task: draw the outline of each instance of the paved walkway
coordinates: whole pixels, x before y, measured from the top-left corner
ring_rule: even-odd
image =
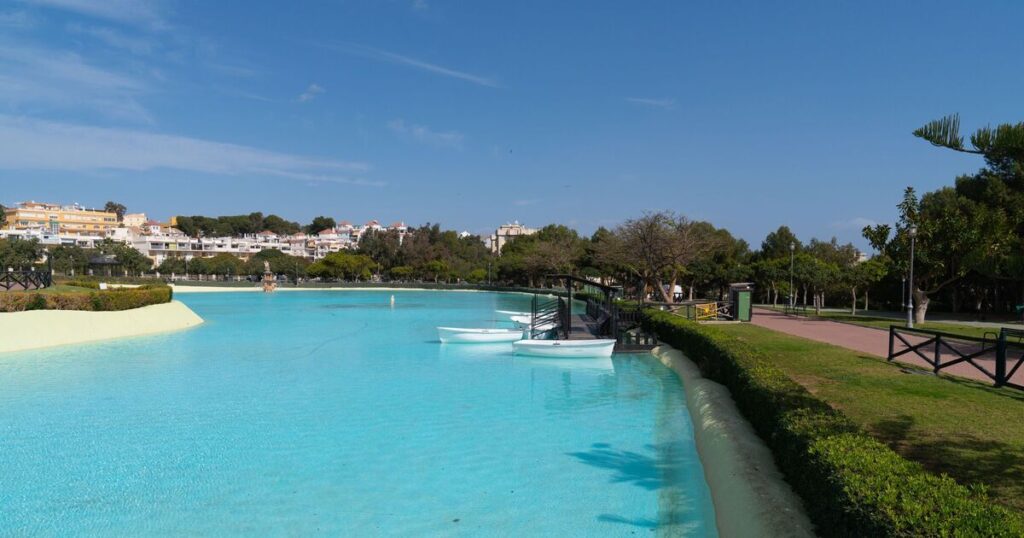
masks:
[[[794,316],[788,316],[776,311],[755,308],[752,320],[752,324],[780,332],[842,347],[866,354],[884,358],[888,356],[888,332],[884,330],[819,319],[811,319]],[[942,372],[991,384],[991,380],[968,363],[960,363],[943,369]],[[931,369],[931,365],[912,352],[897,357],[896,361]],[[974,359],[989,371],[994,371],[994,354]],[[1024,385],[1024,367],[1021,367],[1011,381]],[[965,344],[956,346],[965,353],[979,349],[978,344]],[[956,355],[946,349],[940,357],[943,362],[954,359]],[[923,342],[926,338],[907,336],[908,340],[915,344]],[[928,345],[928,349],[921,349],[927,356],[931,356],[935,349]],[[896,347],[897,351],[906,347],[897,340]]]

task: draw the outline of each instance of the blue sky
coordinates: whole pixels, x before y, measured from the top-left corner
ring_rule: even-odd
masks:
[[[967,130],[989,123],[1020,121],[1024,50],[1018,27],[1024,6],[1014,2],[576,2],[448,2],[443,0],[302,2],[131,0],[17,0],[0,3],[0,202],[8,204],[29,199],[101,205],[110,198],[161,219],[176,214],[275,213],[304,223],[320,213],[340,219],[429,222],[481,234],[512,218],[535,226],[557,221],[587,233],[651,210],[668,209],[727,228],[755,245],[779,224],[789,224],[802,238],[835,236],[864,246],[858,230],[866,223],[891,220],[903,186],[931,190],[983,165],[977,158],[932,148],[909,133],[929,120],[958,111]]]

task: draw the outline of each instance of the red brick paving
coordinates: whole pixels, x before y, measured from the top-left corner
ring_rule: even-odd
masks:
[[[888,332],[884,330],[825,320],[790,316],[771,310],[755,309],[752,318],[752,324],[780,332],[842,347],[866,354],[884,358],[888,356]],[[992,380],[968,363],[964,362],[943,368],[941,372],[991,384]],[[895,358],[896,361],[929,369],[933,367],[914,353],[910,352]],[[994,372],[994,353],[974,360],[990,371]],[[978,349],[978,344],[964,344],[956,346],[963,352],[967,353]],[[1024,384],[1024,366],[1010,380],[1018,384]],[[944,350],[940,357],[943,362],[956,358],[955,354],[948,350]],[[907,340],[915,344],[923,342],[925,338],[906,335]],[[927,356],[932,357],[935,349],[930,345],[920,350]],[[895,347],[897,351],[907,347],[897,340]],[[1014,360],[1010,359],[1007,368],[1012,368]]]

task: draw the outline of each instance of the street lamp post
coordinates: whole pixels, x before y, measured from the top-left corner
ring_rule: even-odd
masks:
[[[900,303],[901,307],[906,304],[906,285],[907,277],[904,273],[901,278],[901,301]]]
[[[907,328],[914,328],[913,315],[913,307],[914,303],[913,299],[914,283],[914,260],[916,236],[917,232],[917,227],[913,225],[908,230],[911,241],[910,256],[909,279],[909,285],[907,291]]]
[[[791,254],[790,277],[790,284],[789,303],[790,309],[794,307],[795,300],[794,279],[794,263],[795,243],[791,242],[789,246]]]

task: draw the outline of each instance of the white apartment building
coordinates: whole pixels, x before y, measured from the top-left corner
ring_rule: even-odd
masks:
[[[125,214],[122,220],[122,225],[126,227],[143,227],[149,220],[145,213],[128,213],[130,214]]]
[[[517,220],[500,226],[496,229],[495,233],[491,235],[487,243],[493,253],[499,254],[506,243],[518,236],[531,235],[537,232],[537,229],[529,228],[521,224]]]
[[[317,260],[331,253],[356,248],[363,234],[369,231],[398,231],[400,242],[409,230],[403,222],[396,222],[386,227],[374,219],[362,225],[354,225],[344,220],[334,228],[315,234],[298,233],[289,235],[280,235],[267,231],[235,237],[189,237],[176,228],[147,219],[145,213],[125,214],[124,225],[91,233],[56,232],[48,228],[40,227],[0,230],[0,238],[14,237],[26,239],[37,239],[41,244],[49,246],[72,245],[90,249],[107,238],[130,245],[151,259],[156,267],[169,258],[182,257],[189,260],[197,257],[210,257],[227,252],[245,260],[264,250],[275,249],[289,255]]]

